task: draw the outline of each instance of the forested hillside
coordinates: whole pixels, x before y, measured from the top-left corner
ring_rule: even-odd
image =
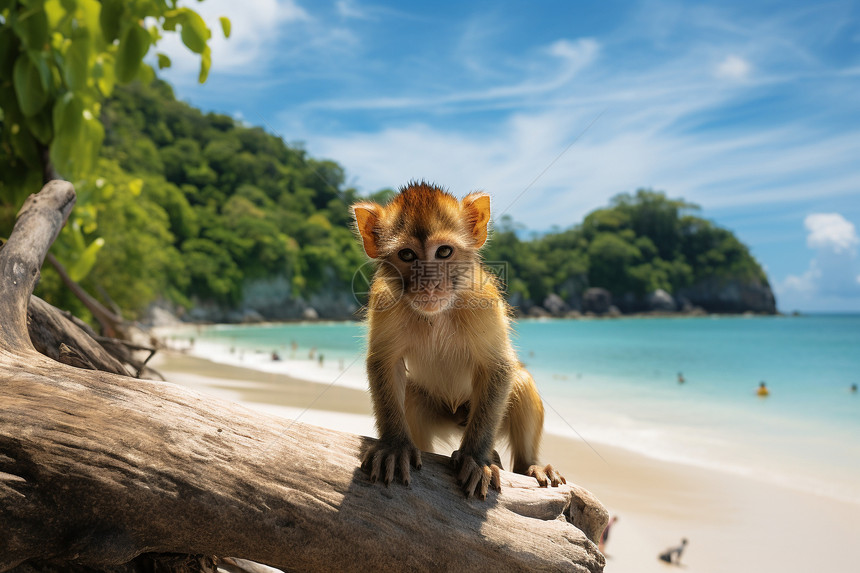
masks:
[[[200,319],[239,320],[250,315],[274,319],[298,318],[311,305],[322,317],[347,318],[356,310],[351,287],[352,274],[367,259],[350,229],[349,206],[359,195],[346,185],[343,168],[333,161],[319,160],[258,127],[249,127],[225,115],[206,113],[175,99],[170,85],[157,80],[148,86],[137,83],[117,88],[101,110],[106,133],[98,168],[99,178],[78,183],[79,201],[75,216],[55,250],[59,259],[79,271],[83,285],[98,297],[121,308],[129,316],[140,317],[153,302]],[[509,298],[523,310],[541,304],[551,293],[560,296],[571,309],[579,308],[581,294],[587,287],[605,287],[625,311],[641,310],[647,295],[659,288],[715,311],[770,310],[741,300],[728,305],[708,304],[723,288],[752,287],[770,292],[762,268],[732,233],[694,215],[695,207],[653,191],[640,191],[633,195],[619,195],[609,207],[590,213],[580,225],[525,241],[518,238],[514,221],[507,217],[498,221],[484,258],[505,263]],[[80,303],[63,287],[54,271],[46,266],[38,293],[57,305],[87,316]],[[0,235],[8,232],[15,206],[6,205]],[[392,193],[382,189],[374,198],[382,201]]]
[[[99,170],[103,177],[78,186],[80,208],[90,213],[91,226],[83,231],[84,242],[103,237],[104,246],[83,283],[94,293],[107,294],[119,307],[136,316],[155,300],[184,310],[203,304],[211,308],[228,309],[242,307],[244,290],[252,280],[277,278],[277,286],[292,298],[307,298],[326,289],[346,290],[355,270],[365,259],[349,228],[349,205],[357,198],[355,190],[345,187],[343,168],[331,161],[318,161],[258,127],[245,127],[228,116],[204,113],[175,99],[169,85],[157,80],[147,87],[138,83],[117,89],[101,113],[106,133]],[[48,269],[40,292],[67,307],[79,307]]]
[[[513,221],[508,216],[502,219],[486,252],[487,260],[508,261],[508,291],[513,303],[522,305],[539,304],[552,294],[558,294],[572,309],[579,309],[583,291],[589,287],[602,287],[611,292],[617,305],[625,312],[648,310],[647,295],[660,289],[714,312],[776,311],[765,273],[746,247],[733,234],[694,214],[700,209],[695,205],[667,198],[663,193],[640,189],[634,194],[621,194],[613,198],[609,207],[590,212],[581,224],[528,241],[519,240]]]

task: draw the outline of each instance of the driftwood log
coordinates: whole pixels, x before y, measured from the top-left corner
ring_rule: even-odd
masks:
[[[27,331],[28,303],[44,257],[75,202],[72,185],[54,180],[25,202],[12,235],[0,252],[0,571],[21,570],[110,570],[141,555],[227,556],[248,559],[290,571],[529,570],[601,571],[605,560],[594,545],[606,522],[606,511],[590,493],[573,485],[541,490],[533,479],[503,472],[503,490],[484,501],[465,499],[455,482],[447,457],[428,455],[410,486],[371,484],[359,467],[359,452],[373,440],[265,415],[170,384],[126,376],[96,349],[78,345],[72,350],[83,368],[66,365],[35,350]]]

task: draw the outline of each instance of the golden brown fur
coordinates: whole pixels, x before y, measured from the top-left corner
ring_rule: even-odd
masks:
[[[420,451],[431,449],[433,438],[456,429],[463,432],[461,444],[453,456],[458,468],[458,478],[469,496],[474,493],[485,498],[489,485],[499,489],[498,457],[493,448],[498,437],[506,437],[512,449],[513,471],[535,476],[541,485],[564,483],[564,479],[549,466],[536,465],[543,422],[543,407],[532,378],[517,360],[509,338],[509,308],[502,297],[495,277],[484,269],[477,252],[486,240],[490,203],[488,195],[474,192],[460,201],[440,188],[423,183],[408,184],[387,206],[361,202],[353,206],[357,229],[367,254],[379,262],[372,284],[368,305],[369,345],[367,365],[379,442],[366,453],[362,464],[370,470],[372,481],[381,476],[387,485],[398,470],[405,484],[410,481],[410,465],[420,468]]]

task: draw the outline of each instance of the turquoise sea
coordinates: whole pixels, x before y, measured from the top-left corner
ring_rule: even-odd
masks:
[[[860,392],[851,392],[851,384],[860,384],[860,315],[812,315],[785,317],[628,318],[609,320],[520,320],[515,325],[515,342],[521,358],[535,377],[547,407],[547,430],[587,441],[598,457],[602,443],[620,446],[655,458],[711,468],[806,490],[860,504]],[[310,323],[254,326],[220,326],[205,328],[196,334],[195,352],[211,359],[284,372],[322,382],[367,387],[363,371],[364,326],[356,323]],[[755,396],[760,381],[765,381],[772,394],[765,399]],[[271,352],[276,351],[284,360],[271,362]],[[315,361],[309,359],[310,348],[316,348]],[[319,366],[318,354],[324,354],[324,366]],[[681,372],[686,382],[677,382]]]

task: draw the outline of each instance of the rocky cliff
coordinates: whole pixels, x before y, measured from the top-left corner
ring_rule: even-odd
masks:
[[[603,288],[587,288],[583,291],[571,294],[565,299],[555,294],[547,296],[542,305],[520,298],[510,301],[520,314],[534,317],[549,316],[561,317],[577,315],[581,312],[600,316],[641,313],[677,313],[685,314],[722,313],[739,314],[750,312],[764,314],[776,314],[775,297],[768,283],[758,280],[743,280],[736,278],[711,277],[694,285],[679,290],[674,296],[663,289],[658,289],[646,295],[636,295],[632,293],[613,293]]]
[[[242,298],[237,306],[228,306],[208,301],[196,300],[192,308],[182,318],[195,322],[236,323],[249,323],[265,321],[311,320],[321,319],[328,320],[348,320],[358,318],[359,304],[350,290],[340,285],[334,285],[322,292],[305,297],[296,296],[291,287],[289,280],[283,276],[249,280],[243,283]],[[148,314],[153,315],[153,310]]]
[[[752,312],[770,314],[776,314],[775,297],[768,283],[756,279],[747,281],[731,278],[711,277],[690,287],[680,289],[676,295],[677,300],[686,299],[695,306],[699,306],[709,312],[718,313],[737,313]]]

